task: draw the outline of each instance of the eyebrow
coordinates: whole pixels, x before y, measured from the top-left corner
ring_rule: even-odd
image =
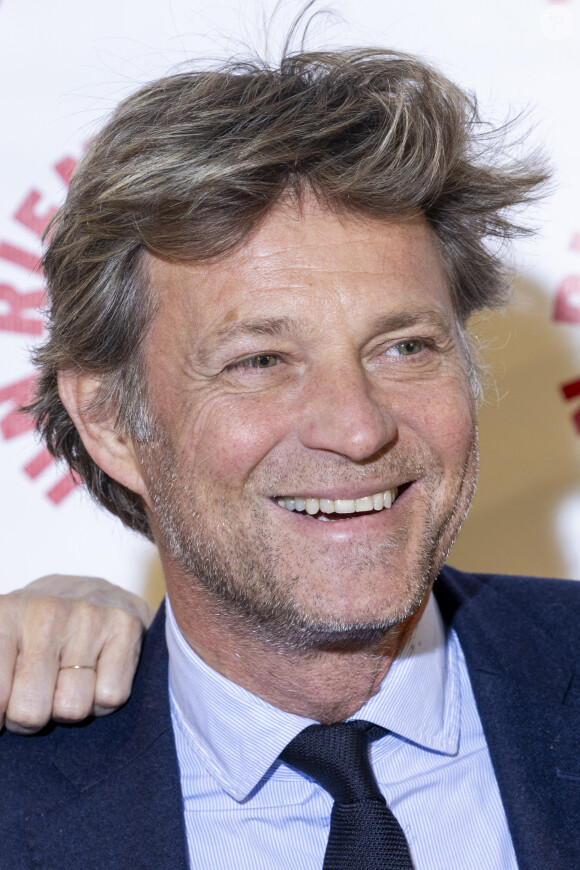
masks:
[[[255,336],[282,337],[290,335],[300,329],[301,321],[293,318],[285,317],[268,317],[260,317],[245,321],[235,321],[218,328],[212,335],[205,347],[198,347],[194,356],[203,364],[207,364],[217,346],[241,336]]]
[[[373,322],[373,330],[375,334],[386,333],[415,326],[422,324],[429,324],[444,332],[449,332],[450,325],[450,321],[440,309],[436,308],[421,308],[391,313],[377,316]]]
[[[301,320],[287,317],[265,317],[254,319],[250,321],[237,321],[218,329],[214,335],[218,340],[225,340],[242,335],[248,335],[278,337],[294,333],[303,327]],[[391,313],[377,316],[372,323],[372,331],[376,333],[395,331],[399,329],[411,327],[420,323],[430,323],[442,330],[447,330],[449,326],[449,319],[437,308],[424,308]]]
[[[235,322],[220,328],[214,333],[214,337],[220,340],[225,340],[242,335],[279,337],[287,335],[300,329],[301,325],[300,321],[293,318],[285,317],[264,317],[246,321],[241,321]]]

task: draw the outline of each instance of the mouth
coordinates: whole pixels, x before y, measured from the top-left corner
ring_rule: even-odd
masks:
[[[386,490],[373,494],[354,499],[337,499],[295,496],[280,496],[274,499],[279,506],[287,510],[296,512],[324,522],[337,522],[367,513],[375,513],[390,509],[400,494],[409,484],[405,484],[404,486]]]

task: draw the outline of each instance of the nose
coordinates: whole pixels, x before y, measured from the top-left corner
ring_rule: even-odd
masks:
[[[372,456],[397,438],[397,425],[389,407],[388,398],[374,385],[359,360],[343,361],[339,364],[322,366],[310,375],[308,387],[300,417],[299,438],[307,448],[330,451],[342,455],[354,461],[362,461]]]

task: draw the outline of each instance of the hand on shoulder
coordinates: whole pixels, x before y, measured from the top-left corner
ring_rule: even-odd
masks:
[[[36,580],[22,589],[0,596],[0,725],[17,734],[34,734],[52,719],[61,722],[78,722],[90,715],[101,716],[109,714],[124,704],[129,697],[145,631],[151,622],[153,612],[141,598],[100,578],[51,575]]]

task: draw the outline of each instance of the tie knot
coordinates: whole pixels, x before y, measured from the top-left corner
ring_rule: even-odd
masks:
[[[369,742],[385,731],[361,719],[349,722],[326,725],[312,725],[307,727],[292,740],[283,751],[280,756],[284,762],[316,780],[338,803],[346,804],[372,800],[385,804],[377,785],[369,761]]]

